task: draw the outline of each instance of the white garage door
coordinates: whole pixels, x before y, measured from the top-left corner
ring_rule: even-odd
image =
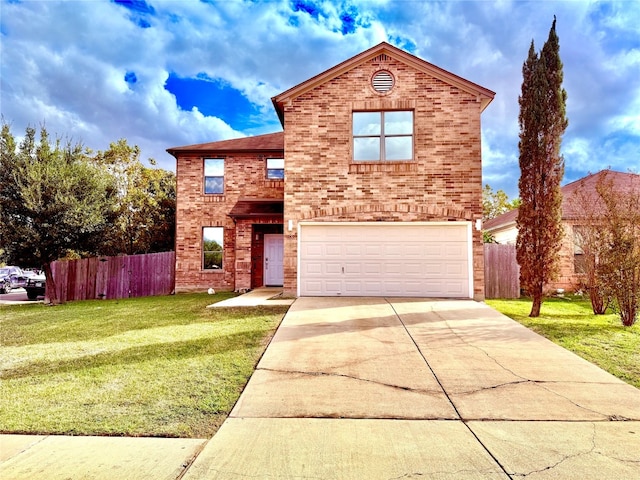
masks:
[[[301,296],[393,296],[470,298],[470,228],[467,222],[435,223],[350,223],[301,224],[299,235],[299,283]]]

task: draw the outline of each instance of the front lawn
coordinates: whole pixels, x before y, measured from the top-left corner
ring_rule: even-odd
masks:
[[[235,309],[205,309],[207,305],[231,296],[224,294],[193,294],[106,301],[84,301],[53,307],[36,304],[0,307],[0,376],[1,382],[0,433],[37,433],[44,434],[156,436],[203,438],[212,436],[233,406],[288,307],[278,306]]]
[[[546,298],[542,306],[540,318],[529,318],[531,299],[503,300],[485,300],[488,305],[565,348],[577,354],[630,384],[640,388],[640,322],[631,327],[624,327],[616,314],[593,315],[589,301],[578,297]]]

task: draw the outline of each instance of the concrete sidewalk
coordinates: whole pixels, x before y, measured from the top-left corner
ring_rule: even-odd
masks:
[[[640,478],[640,391],[548,341],[484,305],[471,301],[444,301],[368,298],[300,298],[292,305],[229,418],[211,440],[74,437],[1,436],[0,443],[0,479],[112,478],[221,479],[257,478],[382,479],[392,478],[495,479],[515,478],[610,479]]]

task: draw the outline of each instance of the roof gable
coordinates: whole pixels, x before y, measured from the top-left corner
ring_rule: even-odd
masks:
[[[174,156],[179,153],[196,153],[219,154],[235,152],[284,152],[284,133],[282,132],[218,141],[192,145],[168,148],[167,152]]]
[[[282,123],[284,119],[284,105],[307,92],[380,55],[387,55],[416,69],[432,76],[448,84],[453,85],[468,93],[479,97],[481,104],[481,111],[485,109],[495,96],[495,92],[456,75],[404,51],[385,42],[367,50],[307,80],[272,98],[274,106]]]

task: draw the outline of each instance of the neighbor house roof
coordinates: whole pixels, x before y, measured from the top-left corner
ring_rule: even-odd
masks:
[[[211,142],[170,148],[166,151],[175,157],[177,153],[198,153],[217,154],[241,152],[256,152],[275,153],[284,151],[284,132],[275,133]]]
[[[495,96],[495,92],[456,75],[404,51],[385,42],[371,48],[307,80],[272,98],[272,100],[282,124],[284,125],[284,106],[299,96],[380,55],[384,54],[443,81],[448,84],[453,85],[479,98],[481,102],[481,112],[485,109]]]
[[[569,201],[579,189],[585,189],[582,191],[595,193],[598,182],[605,178],[612,183],[613,190],[617,192],[624,192],[629,191],[633,184],[636,188],[640,188],[640,175],[631,173],[618,172],[607,169],[587,176],[565,185],[561,189],[563,199],[562,204],[562,220],[568,220],[577,218],[579,213],[579,203]],[[510,226],[515,224],[518,213],[518,209],[514,209],[487,221],[484,224],[483,229],[489,231]]]

